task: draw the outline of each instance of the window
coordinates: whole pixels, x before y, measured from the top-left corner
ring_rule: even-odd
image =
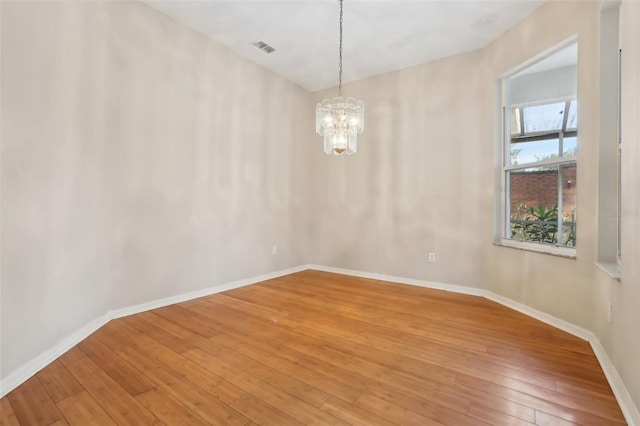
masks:
[[[574,256],[577,242],[577,215],[576,196],[577,184],[578,112],[576,64],[577,46],[574,42],[543,59],[517,71],[502,80],[502,119],[503,135],[501,143],[502,158],[500,172],[501,185],[500,198],[500,242],[506,245],[553,253]]]
[[[621,151],[621,64],[622,58],[618,39],[620,6],[618,2],[603,3],[600,18],[600,112],[598,166],[599,170],[598,177],[598,251],[597,264],[613,278],[620,279],[622,258],[621,247]]]

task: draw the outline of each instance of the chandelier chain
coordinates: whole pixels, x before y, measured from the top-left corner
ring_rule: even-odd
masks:
[[[343,0],[339,0],[340,6],[339,32],[339,91],[338,96],[342,98],[342,69],[343,67],[342,62],[343,48],[342,44],[343,36]]]

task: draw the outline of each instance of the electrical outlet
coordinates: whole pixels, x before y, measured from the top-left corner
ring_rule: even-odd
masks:
[[[278,253],[278,249],[277,245],[274,245],[272,248],[272,253],[273,255],[277,255]]]
[[[608,322],[611,323],[612,321],[612,303],[610,302],[608,303],[607,316]]]
[[[428,256],[428,259],[429,263],[435,263],[436,261],[436,254],[432,252],[430,252]]]

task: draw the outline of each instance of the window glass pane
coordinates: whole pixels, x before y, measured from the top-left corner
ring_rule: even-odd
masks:
[[[564,116],[565,102],[560,102],[558,103],[548,104],[526,107],[523,110],[524,132],[528,133],[555,130],[560,130],[562,127]]]
[[[564,138],[563,141],[563,156],[570,156],[577,155],[577,137],[571,137],[569,138]]]
[[[511,165],[531,163],[557,157],[559,150],[559,139],[550,139],[548,140],[544,140],[528,142],[511,143],[510,149],[511,155]]]
[[[569,110],[568,114],[567,125],[566,129],[576,129],[577,127],[578,114],[577,107],[577,100],[572,100],[574,101],[571,101]]]
[[[507,172],[507,179],[510,183],[510,192],[509,196],[510,204],[510,219],[511,239],[551,244],[557,244],[558,216],[558,166],[549,166],[523,169]]]
[[[562,217],[563,225],[562,240],[562,245],[571,247],[575,247],[576,243],[576,201],[577,169],[576,164],[561,165],[562,187]]]

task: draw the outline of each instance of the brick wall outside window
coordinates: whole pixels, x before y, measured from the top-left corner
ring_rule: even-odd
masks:
[[[550,208],[554,205],[558,205],[558,183],[557,185],[558,174],[557,170],[541,170],[543,171],[525,172],[511,172],[511,216],[515,217],[519,205],[523,204],[528,207],[536,207],[541,205]],[[576,197],[576,165],[562,167],[563,181],[563,217],[565,221],[571,221],[575,219]]]

